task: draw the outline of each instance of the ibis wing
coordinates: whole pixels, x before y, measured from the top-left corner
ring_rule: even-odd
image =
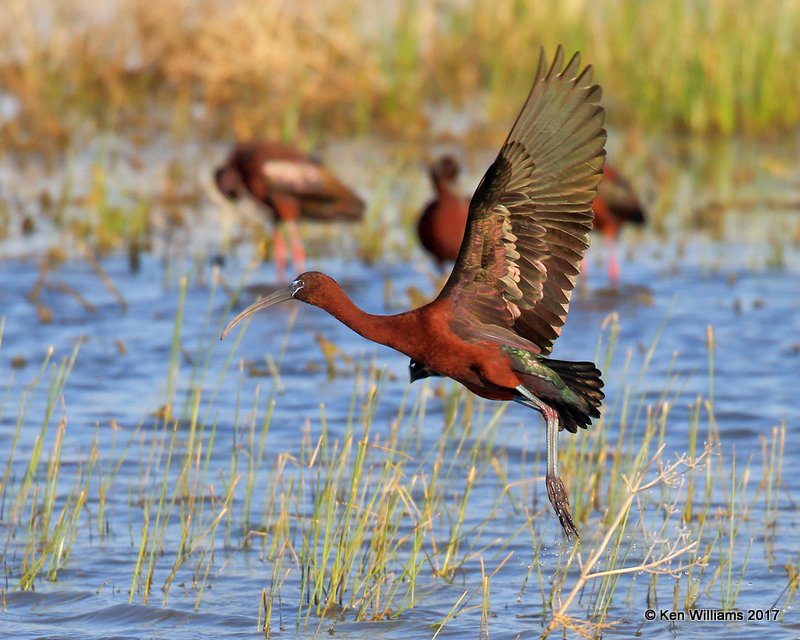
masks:
[[[268,159],[262,165],[262,170],[267,180],[274,188],[290,193],[320,197],[335,197],[339,192],[340,184],[326,169],[315,163],[305,160],[301,161],[277,159]]]
[[[269,158],[262,165],[262,172],[274,192],[291,194],[301,200],[302,204],[303,217],[309,219],[330,220],[334,219],[357,220],[363,216],[364,205],[358,196],[340,181],[331,171],[309,158],[301,161]]]
[[[592,83],[591,66],[581,69],[578,53],[564,65],[564,52],[560,46],[549,70],[542,52],[532,90],[498,157],[486,173],[472,198],[465,236],[453,271],[439,298],[449,300],[454,310],[454,329],[493,336],[509,330],[537,345],[543,354],[548,354],[564,323],[592,224],[592,203],[605,159],[604,113],[599,104],[601,88]],[[492,326],[503,328],[498,333]]]

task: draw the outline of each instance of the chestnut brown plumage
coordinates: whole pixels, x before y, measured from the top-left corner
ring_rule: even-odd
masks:
[[[423,307],[393,316],[376,316],[360,310],[333,279],[319,272],[302,273],[288,288],[252,304],[229,323],[223,337],[238,323],[258,310],[294,298],[320,307],[364,337],[389,346],[411,357],[411,381],[432,375],[449,376],[484,398],[517,401],[542,413],[546,423],[546,483],[548,495],[565,533],[577,535],[565,488],[558,471],[558,430],[586,428],[599,412],[603,397],[601,375],[593,363],[553,360],[548,357],[566,319],[569,302],[592,226],[592,203],[605,159],[604,113],[599,104],[601,89],[592,82],[591,67],[581,68],[578,54],[566,62],[560,46],[549,68],[542,52],[531,92],[498,157],[489,168],[472,199],[465,235],[451,276],[437,298]]]
[[[469,212],[469,199],[458,194],[457,183],[460,168],[455,158],[446,154],[433,163],[429,170],[436,196],[425,207],[419,219],[417,228],[420,241],[423,247],[436,261],[441,271],[446,263],[455,261],[459,253]]]
[[[286,227],[292,247],[294,266],[302,271],[305,255],[296,224],[297,219],[325,221],[358,221],[363,215],[365,203],[330,171],[313,158],[290,146],[274,142],[258,140],[237,144],[229,155],[225,163],[215,171],[215,181],[218,188],[228,199],[235,199],[246,193],[265,206],[271,214],[274,224],[274,253],[278,278],[283,281],[286,264],[286,250],[281,227]]]

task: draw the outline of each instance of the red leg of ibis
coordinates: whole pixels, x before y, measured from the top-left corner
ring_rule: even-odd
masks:
[[[588,281],[589,259],[587,255],[584,255],[581,261],[580,269],[580,273],[581,277],[577,283],[577,287],[580,287],[580,290],[586,290]]]
[[[516,389],[530,401],[533,406],[543,414],[546,422],[546,484],[548,497],[558,517],[563,530],[569,540],[573,535],[579,539],[576,526],[570,512],[568,494],[559,474],[559,461],[558,442],[559,420],[557,412],[551,407],[540,400],[520,384]]]
[[[301,273],[305,271],[304,262],[305,264],[305,254],[302,242],[296,222],[292,220],[285,223],[291,246],[294,267],[297,273]]]
[[[280,283],[285,281],[285,272],[287,261],[286,243],[282,233],[281,224],[276,224],[273,235],[273,248],[277,279]]]
[[[608,259],[609,278],[612,285],[616,287],[618,283],[620,271],[616,255],[616,244],[615,240],[612,236],[608,236],[606,240]]]

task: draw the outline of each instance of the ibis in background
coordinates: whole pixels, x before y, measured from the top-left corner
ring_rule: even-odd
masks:
[[[284,281],[287,258],[287,250],[283,232],[287,232],[295,269],[304,270],[305,253],[297,226],[297,220],[336,221],[358,221],[364,216],[364,202],[318,161],[293,147],[275,142],[257,140],[236,144],[224,164],[215,171],[215,183],[222,194],[232,200],[246,194],[266,207],[273,220],[273,249],[278,281]]]
[[[423,247],[436,261],[441,272],[446,262],[455,262],[460,250],[469,212],[469,199],[462,196],[458,191],[457,184],[460,168],[454,157],[446,154],[437,160],[429,167],[429,173],[435,191],[436,197],[425,206],[417,225],[418,236]]]
[[[605,165],[603,172],[603,178],[600,183],[593,204],[594,218],[593,229],[602,234],[606,240],[609,279],[614,286],[619,282],[619,267],[616,255],[616,241],[624,224],[629,223],[639,226],[644,225],[646,220],[645,212],[632,186],[611,166]]]

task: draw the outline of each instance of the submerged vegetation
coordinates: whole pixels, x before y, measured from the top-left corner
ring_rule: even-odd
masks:
[[[714,336],[708,329],[709,390],[688,404],[687,424],[677,424],[673,408],[685,402],[686,373],[667,372],[660,397],[650,400],[639,386],[658,347],[657,338],[644,354],[640,371],[630,370],[633,353],[617,354],[617,316],[610,315],[596,357],[622,391],[593,428],[568,439],[562,458],[584,539],[573,545],[562,540],[545,496],[537,491],[543,461],[526,450],[526,441],[542,452],[542,430],[507,420],[505,405],[482,402],[455,385],[417,387],[384,411],[386,374],[367,363],[356,366],[348,412],[331,421],[324,405],[285,451],[273,445],[275,409],[282,402],[281,379],[286,340],[277,340],[267,359],[272,378],[254,387],[246,365],[233,362],[241,336],[221,355],[216,337],[229,307],[217,316],[217,287],[213,285],[200,339],[190,357],[181,356],[187,282],[181,281],[161,408],[135,425],[98,426],[88,450],[65,453],[70,373],[81,356],[79,343],[70,354],[49,353],[21,391],[12,378],[0,401],[0,417],[18,411],[3,463],[0,491],[5,599],[9,591],[38,590],[84,562],[89,549],[114,549],[116,563],[94,572],[116,587],[128,602],[197,609],[209,606],[208,591],[238,555],[261,564],[262,590],[249,593],[253,622],[268,637],[289,625],[317,634],[347,622],[401,618],[437,590],[449,595],[450,609],[429,622],[433,638],[446,626],[463,625],[488,637],[497,607],[510,607],[522,623],[533,617],[543,635],[565,627],[590,637],[658,602],[675,610],[708,607],[735,610],[751,554],[762,554],[777,582],[787,566],[786,589],[774,603],[781,616],[796,592],[797,571],[776,545],[796,523],[780,521],[785,426],[777,426],[762,441],[761,459],[739,457],[719,433],[714,404]],[[228,372],[239,372],[233,416],[217,402]],[[493,587],[495,576],[522,562],[528,571],[516,570],[515,599]],[[431,407],[441,403],[442,425],[431,423]],[[671,449],[686,449],[685,455],[667,454],[666,434],[673,433]],[[222,374],[210,362],[227,362]],[[674,443],[676,432],[688,439],[681,445]],[[41,415],[31,413],[31,405],[44,407]]]
[[[179,135],[200,133],[245,138],[257,135],[303,139],[310,146],[321,136],[387,131],[408,134],[427,130],[431,107],[450,104],[477,114],[476,124],[499,136],[518,103],[508,97],[526,92],[541,45],[551,50],[559,43],[583,52],[604,89],[611,125],[636,123],[651,130],[764,134],[795,129],[800,117],[800,89],[791,70],[800,56],[800,2],[793,0],[689,2],[595,2],[583,0],[555,4],[512,0],[489,4],[476,1],[434,4],[415,0],[393,3],[238,0],[227,4],[204,0],[118,0],[100,12],[91,0],[39,3],[28,0],[8,0],[0,17],[0,39],[5,44],[0,60],[0,136],[5,148],[65,147],[90,124],[118,131],[136,129],[138,139],[169,129]]]

